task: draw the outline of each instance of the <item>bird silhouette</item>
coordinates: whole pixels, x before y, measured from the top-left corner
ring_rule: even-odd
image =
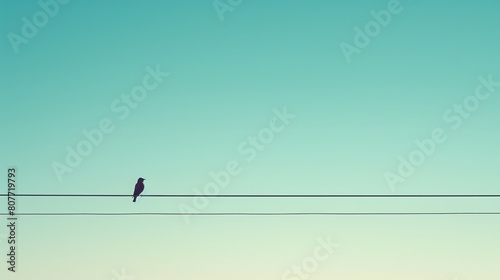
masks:
[[[133,198],[134,196],[133,202],[136,202],[136,198],[143,192],[145,187],[143,181],[146,179],[140,178],[139,178],[135,186],[134,192],[133,194]]]

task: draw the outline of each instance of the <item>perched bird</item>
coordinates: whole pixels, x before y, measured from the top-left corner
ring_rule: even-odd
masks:
[[[134,192],[133,194],[133,198],[134,196],[133,202],[136,202],[136,198],[143,192],[145,187],[143,181],[146,179],[140,178],[139,178],[135,186]]]

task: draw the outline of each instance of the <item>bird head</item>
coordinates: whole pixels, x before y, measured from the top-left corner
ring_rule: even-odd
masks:
[[[138,179],[138,182],[143,182],[145,179],[141,177]]]

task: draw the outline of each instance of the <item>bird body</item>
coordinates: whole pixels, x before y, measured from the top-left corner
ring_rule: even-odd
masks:
[[[133,194],[133,198],[134,196],[133,202],[136,202],[137,197],[143,192],[145,187],[143,181],[146,179],[140,178],[139,178],[135,186],[134,192]]]

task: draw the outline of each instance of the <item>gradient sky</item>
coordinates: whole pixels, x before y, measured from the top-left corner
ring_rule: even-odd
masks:
[[[211,1],[68,1],[16,52],[8,36],[22,35],[23,17],[32,23],[34,14],[43,10],[37,1],[1,1],[1,102],[1,167],[15,166],[18,170],[18,193],[131,194],[137,177],[146,177],[146,194],[192,194],[212,181],[209,173],[222,171],[231,160],[239,163],[242,170],[221,193],[236,194],[499,194],[500,138],[500,87],[454,130],[442,115],[474,94],[481,75],[500,82],[498,29],[500,2],[492,0],[470,1],[400,1],[401,11],[348,63],[340,47],[343,42],[354,45],[355,27],[363,29],[373,18],[369,11],[386,9],[391,0],[337,1],[244,1],[220,19]],[[8,273],[4,263],[0,270],[1,279],[101,280],[117,279],[112,272],[124,269],[137,280],[170,279],[281,279],[287,270],[311,256],[320,238],[333,237],[341,246],[308,279],[427,279],[499,279],[500,224],[498,216],[378,217],[194,217],[189,224],[182,217],[25,217],[19,217],[19,273]],[[330,212],[401,211],[500,211],[497,199],[212,199],[201,212],[318,211]],[[182,205],[192,205],[192,199],[141,198],[134,205],[129,198],[22,198],[18,198],[18,212],[178,212]],[[385,179],[386,172],[397,172],[400,156],[407,157],[418,148],[414,141],[429,138],[435,129],[442,129],[447,138],[406,181],[391,189]],[[114,128],[71,173],[65,173],[60,181],[53,169],[54,161],[64,164],[68,146],[74,149],[86,138],[81,131],[97,129],[102,119],[111,119]],[[150,66],[170,74],[123,120],[111,105],[143,82]],[[267,127],[275,115],[273,111],[285,108],[296,117],[251,160],[237,150],[241,144]],[[5,225],[0,228],[1,253],[6,252]],[[6,212],[6,199],[2,199],[2,213]]]

